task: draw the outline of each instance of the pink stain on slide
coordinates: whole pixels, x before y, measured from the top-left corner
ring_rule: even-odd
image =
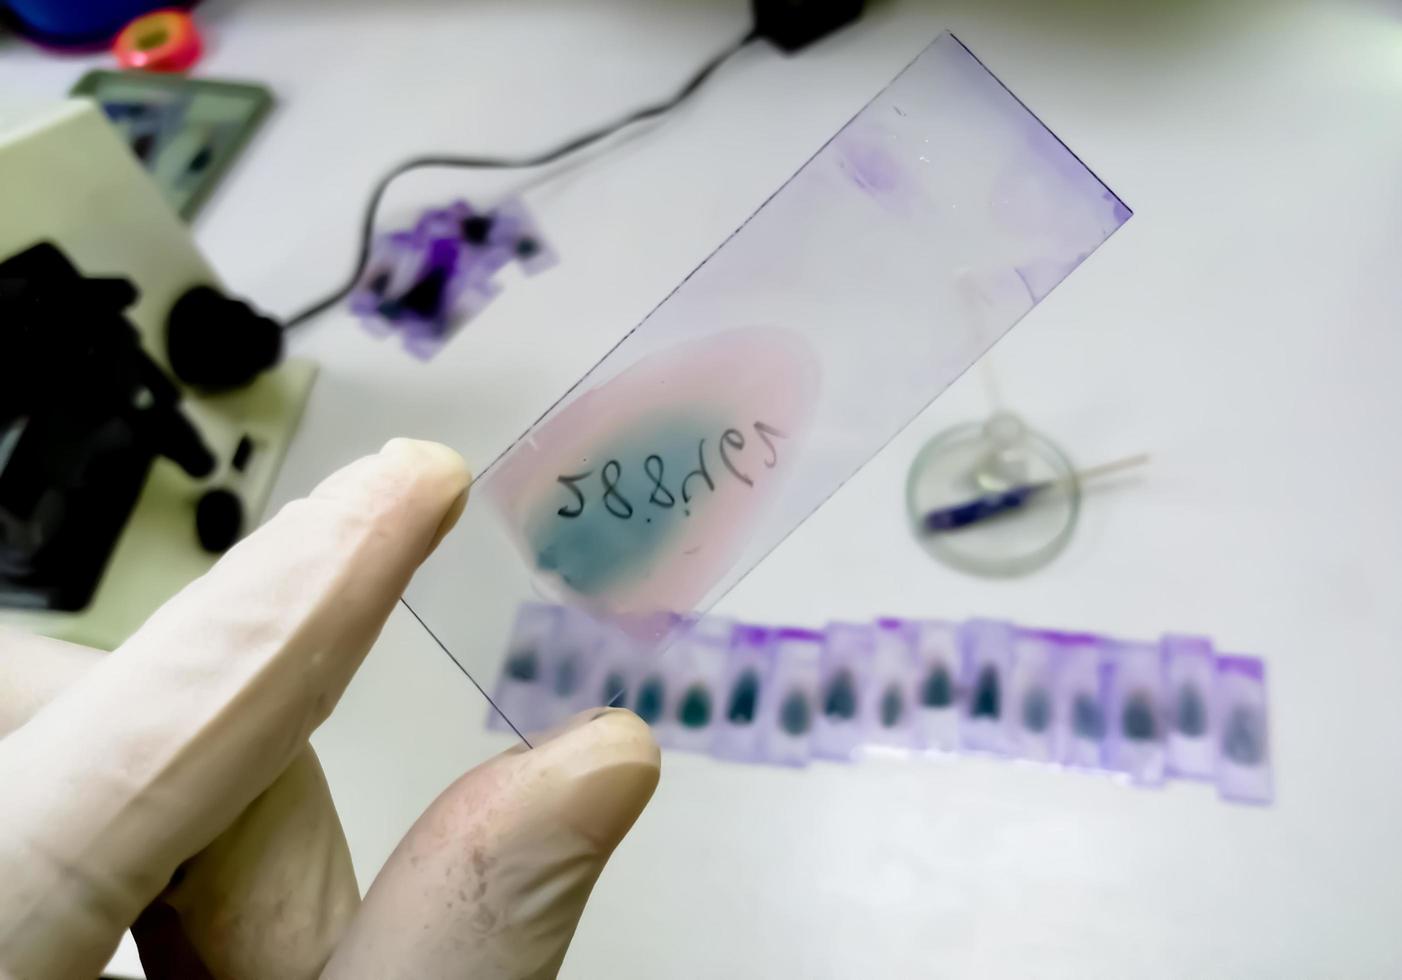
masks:
[[[484,489],[543,592],[609,617],[639,617],[665,610],[692,611],[733,568],[803,450],[820,383],[818,362],[801,334],[775,327],[749,327],[722,332],[651,354],[593,388],[586,376],[580,393],[523,439],[496,468]]]

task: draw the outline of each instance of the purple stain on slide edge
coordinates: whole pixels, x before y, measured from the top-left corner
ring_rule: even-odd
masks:
[[[900,167],[882,147],[864,141],[850,140],[843,144],[842,166],[859,188],[871,194],[888,194],[897,190],[901,183]]]

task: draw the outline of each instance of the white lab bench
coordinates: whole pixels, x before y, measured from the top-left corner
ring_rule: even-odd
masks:
[[[989,360],[1000,398],[1087,463],[1148,450],[1155,461],[1139,481],[1089,497],[1072,545],[1053,565],[1023,580],[985,582],[932,563],[905,531],[904,472],[924,439],[990,409],[989,371],[971,370],[724,600],[719,611],[756,621],[818,625],[827,618],[980,615],[1150,639],[1169,629],[1211,634],[1223,648],[1268,660],[1278,802],[1266,810],[1224,804],[1205,786],[1135,790],[1098,777],[968,757],[779,771],[670,754],[656,797],[599,882],[563,970],[569,977],[1382,976],[1402,972],[1402,744],[1393,700],[1402,688],[1402,521],[1393,500],[1402,478],[1393,432],[1402,412],[1402,190],[1402,20],[1383,2],[1121,4],[1115,2],[875,3],[864,23],[790,60],[762,46],[740,54],[683,111],[525,193],[562,263],[544,276],[516,282],[429,368],[333,311],[296,334],[291,349],[320,362],[321,372],[273,499],[292,499],[337,465],[399,433],[444,439],[484,466],[941,29],[951,28],[1136,211],[1131,221],[1000,343]],[[552,2],[212,0],[197,11],[210,43],[200,74],[269,84],[279,107],[196,221],[197,240],[231,288],[284,315],[339,283],[351,262],[361,209],[372,182],[399,159],[430,150],[491,153],[535,150],[666,92],[746,26],[743,2]],[[481,700],[410,618],[397,611],[336,713],[316,737],[364,886],[423,807],[460,772],[508,743],[483,731]],[[54,59],[9,40],[0,42],[0,107],[59,94],[102,58]],[[387,226],[460,195],[483,200],[524,187],[523,176],[440,172],[401,180],[381,213]]]

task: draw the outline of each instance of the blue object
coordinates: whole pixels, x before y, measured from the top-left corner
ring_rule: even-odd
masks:
[[[107,46],[126,25],[138,17],[159,9],[187,9],[195,5],[193,1],[165,0],[0,0],[0,16],[18,33],[43,46],[65,49],[95,49]]]
[[[1015,486],[1003,491],[988,493],[967,501],[927,512],[920,521],[925,531],[935,533],[959,529],[1020,509],[1037,498],[1042,493],[1057,486],[1066,480],[1051,479]],[[1115,473],[1147,462],[1149,457],[1141,454],[1091,468],[1074,475],[1072,479],[1081,482]]]
[[[924,515],[925,530],[932,532],[946,531],[965,527],[1022,507],[1039,492],[1046,489],[1048,485],[1029,485],[1014,488],[1003,492],[988,494],[964,503],[934,510]]]

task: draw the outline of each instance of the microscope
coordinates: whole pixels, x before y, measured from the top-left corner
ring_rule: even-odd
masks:
[[[181,389],[143,348],[137,331],[124,315],[139,293],[127,278],[85,277],[57,245],[42,241],[0,262],[0,605],[73,611],[86,607],[157,457],[168,458],[192,479],[203,480],[216,470],[217,458],[183,407]],[[274,364],[282,352],[279,326],[208,286],[196,286],[175,302],[168,322],[168,353],[174,373],[205,390],[231,386]],[[241,521],[220,520],[221,507],[200,505],[194,532],[208,551],[223,551],[237,535]]]
[[[122,643],[157,607],[213,565],[219,555],[261,519],[316,375],[314,363],[284,356],[282,326],[230,295],[180,219],[95,104],[76,100],[0,120],[0,384],[0,624],[108,650]]]

